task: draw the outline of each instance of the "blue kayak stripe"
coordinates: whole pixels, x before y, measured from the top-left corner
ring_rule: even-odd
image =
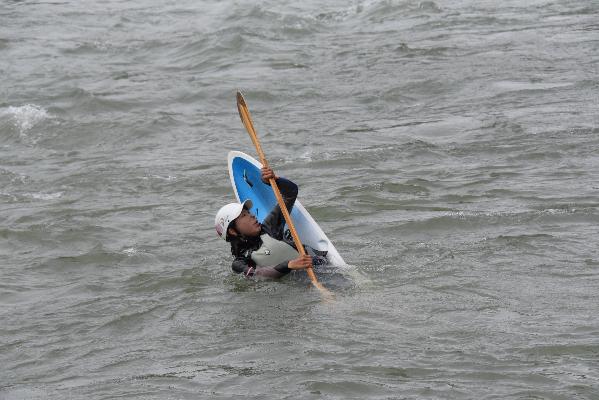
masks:
[[[264,219],[276,204],[276,198],[270,186],[263,183],[261,179],[261,172],[256,166],[244,159],[239,157],[235,157],[232,162],[233,175],[236,188],[241,203],[247,199],[252,200],[253,204],[251,212],[257,217],[258,221],[262,223]]]
[[[261,224],[264,219],[277,204],[276,198],[270,186],[262,182],[260,169],[250,162],[240,157],[235,157],[231,163],[234,181],[240,202],[242,202],[248,199],[252,200],[253,204],[251,211],[257,218]],[[297,222],[306,220],[294,207],[291,213],[292,218]]]

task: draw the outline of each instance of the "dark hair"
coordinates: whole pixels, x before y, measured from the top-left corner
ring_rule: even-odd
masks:
[[[262,245],[262,241],[260,236],[254,237],[248,237],[239,233],[237,230],[233,220],[227,229],[226,233],[226,241],[231,243],[231,252],[233,256],[237,257],[244,256],[248,256],[247,253],[258,249]],[[236,236],[228,235],[228,229],[230,228],[234,229],[238,233]]]

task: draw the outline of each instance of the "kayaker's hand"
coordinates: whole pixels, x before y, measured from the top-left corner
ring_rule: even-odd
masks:
[[[298,258],[291,260],[288,263],[288,268],[292,270],[296,270],[310,268],[312,267],[312,257],[308,255],[302,255],[304,256],[299,256]]]
[[[261,176],[262,180],[265,184],[269,184],[269,179],[274,179],[276,180],[277,178],[272,169],[270,168],[263,167],[262,169],[261,167]]]

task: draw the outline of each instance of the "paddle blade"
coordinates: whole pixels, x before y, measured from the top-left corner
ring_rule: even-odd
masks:
[[[263,152],[254,127],[248,107],[243,96],[240,91],[237,91],[237,106],[238,110],[241,120],[247,131],[256,149],[261,162],[264,166],[268,166],[265,156]]]
[[[249,109],[242,94],[238,91],[236,96],[237,98],[237,106],[240,117],[250,136],[256,136],[256,132],[254,128]]]
[[[237,91],[236,95],[237,101],[238,106],[241,106],[240,105],[246,108],[247,108],[247,106],[243,96],[240,91]]]

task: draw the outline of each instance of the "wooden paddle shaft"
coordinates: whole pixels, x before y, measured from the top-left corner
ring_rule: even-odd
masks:
[[[242,121],[258,153],[260,160],[264,167],[269,167],[268,162],[263,152],[251,119],[247,105],[241,93],[237,91],[237,104],[239,113]],[[297,249],[300,255],[306,255],[305,250],[298,235],[291,218],[275,180],[271,178],[269,182],[272,188],[280,208],[286,221]],[[318,282],[315,274],[312,268],[307,268],[306,271],[314,286],[323,291],[328,291]]]

